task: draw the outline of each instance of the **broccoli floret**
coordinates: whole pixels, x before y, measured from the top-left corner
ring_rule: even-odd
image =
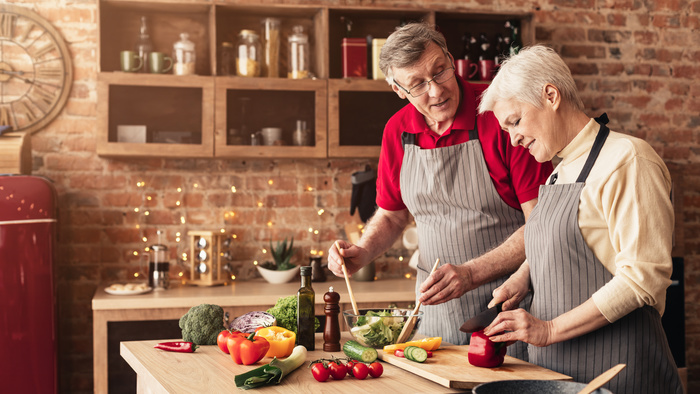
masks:
[[[217,335],[224,329],[223,318],[225,313],[220,306],[211,304],[201,304],[192,308],[179,319],[179,326],[182,330],[182,336],[184,341],[192,342],[197,345],[217,345]]]
[[[297,333],[297,304],[298,300],[296,295],[291,295],[293,296],[283,297],[278,299],[274,307],[270,308],[266,312],[274,316],[276,320],[276,325]],[[319,319],[315,318],[314,327],[317,331],[320,326]]]

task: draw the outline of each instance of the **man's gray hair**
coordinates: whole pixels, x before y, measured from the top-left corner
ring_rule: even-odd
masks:
[[[410,23],[402,27],[397,28],[387,39],[381,50],[379,61],[379,66],[387,81],[390,85],[394,83],[393,76],[393,68],[401,68],[410,67],[418,61],[425,51],[431,42],[437,44],[446,55],[448,52],[446,42],[444,36],[428,23],[421,22],[419,23]]]
[[[546,84],[551,84],[557,87],[560,92],[563,101],[567,102],[576,109],[583,111],[584,107],[577,90],[576,85],[570,70],[561,57],[551,48],[541,45],[536,45],[529,47],[523,48],[519,53],[505,60],[501,65],[495,77],[483,94],[479,107],[479,113],[491,111],[497,102],[512,99],[532,105],[541,109],[544,103],[543,88]]]

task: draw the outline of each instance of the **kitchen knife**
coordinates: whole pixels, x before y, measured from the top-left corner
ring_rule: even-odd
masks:
[[[460,331],[467,333],[472,333],[483,329],[489,325],[496,317],[502,310],[502,303],[498,303],[493,307],[481,312],[468,320],[460,327]]]

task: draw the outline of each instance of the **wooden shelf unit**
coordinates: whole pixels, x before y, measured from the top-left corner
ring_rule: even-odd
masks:
[[[329,6],[320,1],[316,4],[242,4],[221,0],[155,0],[99,0],[98,89],[98,155],[117,157],[141,156],[172,157],[263,158],[375,158],[379,156],[383,127],[391,115],[409,102],[399,99],[384,80],[342,79],[341,43],[346,34],[345,20],[352,20],[351,37],[386,38],[401,23],[420,21],[434,23],[446,35],[449,50],[457,59],[462,53],[461,39],[465,32],[495,34],[502,31],[506,20],[520,20],[522,40],[526,45],[535,42],[531,13],[491,13],[466,9],[386,9],[371,7]],[[222,42],[234,42],[241,29],[261,30],[261,20],[267,17],[279,18],[281,22],[280,58],[280,76],[287,74],[287,38],[293,25],[302,25],[309,36],[313,79],[295,80],[284,78],[252,78],[218,75]],[[170,74],[125,73],[120,71],[119,55],[122,50],[133,50],[137,39],[141,16],[146,16],[154,50],[170,55],[180,33],[188,33],[195,44],[197,76],[177,76]],[[250,99],[246,111],[245,125],[248,131],[256,131],[263,127],[282,127],[286,146],[249,146],[246,134],[241,141],[227,141],[229,129],[241,129],[241,113],[239,101],[243,96]],[[146,143],[117,142],[117,125],[147,125],[148,138]],[[291,135],[296,126],[296,120],[305,120],[314,137],[314,146],[291,146]],[[164,140],[159,132],[191,132],[190,138]]]

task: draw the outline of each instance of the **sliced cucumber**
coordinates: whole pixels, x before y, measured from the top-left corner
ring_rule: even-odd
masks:
[[[378,354],[376,349],[364,346],[357,342],[358,341],[350,340],[344,343],[343,350],[344,354],[349,357],[355,360],[361,361],[366,363],[370,363],[376,361]]]
[[[428,357],[428,354],[426,350],[419,347],[413,346],[409,346],[404,349],[404,355],[406,359],[417,362],[422,363],[426,361]]]

